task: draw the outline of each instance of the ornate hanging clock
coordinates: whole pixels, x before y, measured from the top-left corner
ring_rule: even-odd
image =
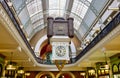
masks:
[[[67,62],[65,61],[69,61],[70,57],[69,56],[69,48],[71,40],[70,38],[73,38],[74,36],[73,20],[73,18],[69,18],[66,20],[63,18],[55,18],[55,19],[51,17],[48,17],[48,24],[47,31],[48,41],[52,46],[52,60],[56,62],[55,63],[59,70],[61,71],[61,69],[65,66],[63,65]],[[63,62],[63,64],[61,65],[59,65],[59,62]]]

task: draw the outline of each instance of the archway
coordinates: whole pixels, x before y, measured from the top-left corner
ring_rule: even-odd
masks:
[[[51,72],[41,72],[37,74],[35,78],[46,78],[44,77],[48,78],[49,75],[49,78],[55,78],[54,74]]]
[[[70,72],[59,72],[56,76],[56,78],[75,78],[74,74]]]

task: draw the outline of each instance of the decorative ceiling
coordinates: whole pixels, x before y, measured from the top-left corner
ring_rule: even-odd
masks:
[[[11,0],[15,9],[16,12],[20,20],[24,30],[25,30],[28,37],[30,40],[36,33],[42,29],[47,26],[47,17],[50,16],[55,18],[56,17],[64,17],[65,19],[69,17],[73,17],[74,19],[74,26],[75,32],[78,37],[81,41],[87,36],[88,32],[92,26],[93,22],[94,24],[95,19],[99,18],[99,14],[100,15],[102,11],[105,6],[105,5],[109,4],[112,0],[80,0]]]

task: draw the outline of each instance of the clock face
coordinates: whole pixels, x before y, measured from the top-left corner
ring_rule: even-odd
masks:
[[[56,50],[56,55],[60,57],[64,56],[66,52],[66,50],[64,46],[57,46],[55,52]]]

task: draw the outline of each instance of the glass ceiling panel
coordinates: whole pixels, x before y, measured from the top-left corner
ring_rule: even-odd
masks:
[[[74,0],[73,6],[71,10],[72,13],[69,15],[75,17],[73,18],[78,18],[74,20],[74,28],[79,31],[80,35],[83,36],[85,34],[86,30],[85,26],[80,24],[83,22],[84,22],[83,19],[85,16],[89,7],[91,2],[92,2],[92,0],[78,0]],[[88,3],[88,1],[89,1],[89,4],[86,5],[86,3]],[[74,15],[75,16],[73,16],[73,15]],[[77,16],[78,17],[76,17],[76,16]],[[77,21],[77,19],[78,19],[78,20]]]
[[[74,13],[82,18],[84,18],[85,15],[87,11],[88,7],[83,3],[78,0],[74,0],[73,6],[72,9],[72,13]]]
[[[35,29],[40,26],[44,24],[44,23],[43,19],[40,19],[40,20],[33,24],[33,29]]]
[[[56,17],[63,17],[65,9],[66,0],[49,0],[49,16]]]
[[[70,15],[70,17],[74,17],[74,27],[77,31],[78,30],[82,21],[82,19],[78,16],[74,15],[72,12]]]
[[[27,4],[26,2],[27,6],[27,7],[30,17],[36,14],[37,14],[37,13],[42,11],[42,7],[41,0],[34,0],[30,2]]]
[[[42,3],[41,0],[30,0],[26,2],[28,11],[30,16],[31,21],[33,28],[34,29],[41,25],[42,24],[44,24],[43,17],[42,7]]]
[[[35,14],[35,15],[31,17],[31,22],[34,23],[37,21],[40,21],[38,20],[43,18],[43,13],[39,13]]]
[[[79,28],[79,26],[81,23],[82,22],[76,19],[74,19],[74,27],[77,31]]]

